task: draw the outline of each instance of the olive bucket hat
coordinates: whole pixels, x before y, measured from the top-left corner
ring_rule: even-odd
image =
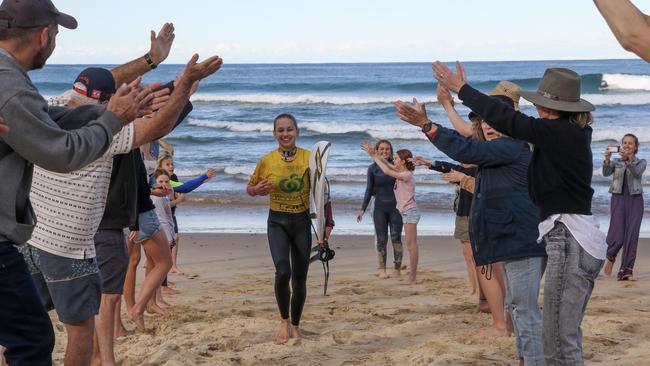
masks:
[[[549,68],[545,72],[539,84],[537,91],[519,91],[522,97],[536,105],[554,110],[566,112],[590,112],[596,109],[594,105],[587,101],[580,98],[581,88],[581,80],[580,75],[573,71],[565,68]]]

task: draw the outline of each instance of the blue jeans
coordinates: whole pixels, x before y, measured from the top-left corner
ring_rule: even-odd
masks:
[[[9,365],[15,366],[30,365],[52,365],[51,357],[54,344],[54,333],[50,319],[40,299],[23,257],[11,243],[0,242],[0,344],[7,348],[4,355]]]
[[[503,261],[504,274],[507,292],[506,306],[513,320],[516,337],[516,344],[518,356],[523,359],[526,366],[532,366],[545,365],[542,332],[542,317],[538,300],[541,280],[546,264],[546,257],[527,257],[527,258]]]
[[[548,365],[568,365],[575,366],[584,364],[582,349],[582,332],[580,326],[590,297],[594,286],[595,279],[600,271],[604,261],[595,258],[585,251],[572,235],[568,228],[562,222],[556,222],[554,228],[544,237],[548,259],[546,273],[543,315],[543,328],[545,357]]]

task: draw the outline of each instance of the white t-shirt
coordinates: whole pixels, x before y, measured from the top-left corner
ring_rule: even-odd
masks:
[[[606,259],[607,248],[606,235],[600,231],[600,227],[596,218],[592,215],[566,214],[557,214],[551,216],[539,224],[539,235],[538,242],[542,241],[544,236],[554,228],[556,220],[564,223],[581,247],[594,258],[601,260]]]
[[[134,135],[134,124],[128,124],[115,136],[109,148],[103,156],[85,167],[70,173],[60,173],[52,172],[36,166],[34,168],[30,199],[36,215],[37,222],[29,244],[52,254],[68,258],[80,259],[95,258],[94,236],[103,217],[111,176],[114,156],[127,153],[132,150]]]

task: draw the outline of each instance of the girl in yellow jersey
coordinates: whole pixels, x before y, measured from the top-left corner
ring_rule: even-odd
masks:
[[[259,160],[247,187],[248,195],[270,195],[270,209],[267,224],[267,232],[270,250],[276,270],[275,279],[275,294],[282,320],[280,328],[276,336],[276,343],[285,343],[290,338],[300,338],[299,323],[306,297],[306,283],[311,246],[311,240],[309,208],[309,192],[310,188],[309,171],[310,152],[295,146],[299,132],[296,120],[291,114],[282,114],[275,118],[273,135],[280,146]]]

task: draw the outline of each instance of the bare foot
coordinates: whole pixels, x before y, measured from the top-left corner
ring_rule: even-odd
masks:
[[[486,328],[481,328],[476,331],[474,335],[481,337],[507,337],[508,333],[507,329],[503,328],[504,329],[492,327],[484,327]]]
[[[401,272],[400,269],[393,269],[392,274],[393,277],[399,277],[401,276]]]
[[[164,309],[168,309],[172,306],[163,299],[161,297],[160,299],[156,299],[156,305]]]
[[[144,315],[142,314],[137,314],[134,310],[133,308],[127,312],[128,317],[132,320],[135,325],[137,330],[141,332],[145,332],[146,330],[144,320]]]
[[[171,273],[180,274],[184,274],[184,273],[181,269],[176,266],[173,266],[170,270]]]
[[[175,283],[171,281],[168,280],[167,283],[168,286],[175,286]]]
[[[115,329],[114,330],[114,336],[115,338],[124,337],[131,335],[131,332],[128,331],[120,321],[120,325]]]
[[[164,295],[173,296],[181,293],[177,290],[170,287],[164,286],[163,286],[161,290],[162,294]]]
[[[604,274],[608,276],[611,276],[614,263],[613,261],[607,260],[604,269]]]
[[[123,327],[116,331],[114,331],[114,337],[117,338],[130,336],[133,333],[131,332],[130,332]]]
[[[290,320],[282,320],[281,323],[280,327],[276,335],[275,343],[278,344],[284,344],[288,342],[291,332],[291,327],[289,321]]]
[[[413,285],[417,284],[417,282],[416,278],[411,278],[410,276],[406,279],[400,280],[402,285]]]
[[[476,312],[479,313],[483,313],[490,314],[491,312],[489,306],[489,305],[485,299],[479,299],[479,305],[478,303]]]
[[[302,338],[301,332],[300,331],[299,326],[297,326],[291,325],[290,330],[290,338],[294,338],[298,339]]]
[[[155,304],[147,304],[146,309],[147,312],[151,314],[155,314],[166,315],[168,314],[168,311],[160,307],[159,305]]]
[[[387,274],[385,269],[380,269],[376,275],[378,277],[382,279],[384,279],[389,278],[388,274]]]

